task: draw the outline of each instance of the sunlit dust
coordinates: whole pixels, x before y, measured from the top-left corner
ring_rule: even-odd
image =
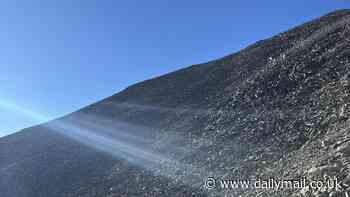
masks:
[[[155,174],[169,178],[175,181],[180,181],[188,185],[198,187],[209,171],[203,167],[197,167],[192,164],[182,163],[181,159],[187,156],[192,150],[177,149],[176,145],[162,141],[155,143],[155,136],[152,135],[152,131],[148,128],[119,121],[100,116],[81,113],[77,113],[41,125],[51,131],[57,132],[87,146],[107,153],[118,159],[126,160],[132,164],[150,171]],[[25,109],[13,104],[2,102],[0,106],[6,108],[16,111],[39,121],[44,121],[50,118],[35,112]],[[171,156],[173,152],[177,152],[177,158]],[[161,152],[154,146],[156,145],[164,150]],[[179,157],[179,150],[183,150]]]

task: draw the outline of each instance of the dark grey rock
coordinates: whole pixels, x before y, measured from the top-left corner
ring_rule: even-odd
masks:
[[[349,196],[350,142],[349,128],[350,102],[350,10],[339,10],[268,39],[260,41],[236,53],[208,63],[196,65],[159,77],[136,84],[119,93],[58,120],[24,130],[20,132],[0,139],[0,197],[42,197],[161,196],[269,196]],[[205,178],[212,177],[219,179],[266,179],[271,178],[289,180],[331,178],[335,176],[343,183],[340,191],[334,191],[326,187],[315,189],[310,188],[278,190],[265,190],[250,188],[225,190],[218,188],[208,191],[203,186]],[[61,122],[81,128],[87,128],[95,134],[95,138],[89,138],[82,132],[77,135],[77,131],[56,127]],[[97,142],[100,136],[107,140],[96,147],[91,146],[91,142]],[[119,147],[107,146],[114,141],[124,145]],[[151,152],[168,159],[158,160]]]

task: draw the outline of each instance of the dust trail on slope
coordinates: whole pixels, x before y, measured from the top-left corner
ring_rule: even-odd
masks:
[[[195,188],[200,188],[204,180],[210,171],[203,166],[194,166],[196,165],[181,162],[181,157],[174,158],[167,154],[161,153],[153,148],[151,143],[145,137],[148,133],[142,131],[146,128],[125,123],[118,123],[113,127],[113,120],[104,117],[84,115],[78,116],[71,115],[66,118],[58,119],[42,125],[41,126],[53,131],[57,132],[89,147],[108,153],[116,158],[123,159],[133,164],[149,171],[156,175],[164,176],[176,182],[182,183]],[[0,105],[3,107],[10,108],[18,112],[35,120],[41,121],[45,121],[51,118],[41,114],[21,107],[15,104],[2,102]],[[163,144],[167,153],[171,153],[179,148],[168,144]],[[183,152],[182,157],[189,156]]]
[[[210,170],[207,169],[203,166],[199,167],[189,163],[180,162],[182,158],[189,155],[186,154],[193,151],[184,152],[181,154],[177,154],[176,158],[170,155],[174,152],[179,153],[179,148],[170,144],[162,144],[163,151],[161,152],[154,147],[152,142],[145,138],[146,134],[139,130],[137,132],[129,132],[127,128],[122,131],[117,128],[107,124],[102,120],[97,116],[90,117],[87,115],[83,115],[85,116],[73,117],[67,120],[57,120],[45,126],[51,130],[58,132],[72,139],[95,149],[108,153],[116,158],[126,160],[132,164],[152,172],[153,174],[169,178],[174,181],[183,183],[191,187],[199,188],[202,186],[203,182],[209,175]]]

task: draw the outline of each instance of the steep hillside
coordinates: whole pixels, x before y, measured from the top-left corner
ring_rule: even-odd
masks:
[[[22,131],[0,139],[0,197],[69,197],[164,196],[220,196],[224,194],[248,196],[348,196],[350,192],[350,134],[349,129],[350,101],[350,10],[339,10],[268,39],[260,41],[236,53],[214,61],[189,67],[169,74],[133,85],[121,92],[60,119]],[[277,190],[248,188],[222,189],[220,179],[245,180],[261,179],[299,180],[305,177],[308,181],[334,177],[343,182],[339,191],[329,188],[292,188]],[[209,190],[203,186],[207,177],[216,178],[216,188]]]

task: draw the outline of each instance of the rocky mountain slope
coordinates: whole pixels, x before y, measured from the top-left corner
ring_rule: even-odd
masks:
[[[268,39],[260,41],[236,53],[208,63],[196,65],[134,85],[121,92],[60,119],[22,131],[0,139],[0,197],[73,197],[162,196],[349,196],[350,192],[350,77],[350,10],[339,10]],[[322,180],[336,176],[342,187],[337,190],[325,186],[281,189],[233,188],[223,188],[220,180],[252,180],[273,178],[277,180]],[[210,190],[203,185],[208,177],[216,178],[216,187]]]

